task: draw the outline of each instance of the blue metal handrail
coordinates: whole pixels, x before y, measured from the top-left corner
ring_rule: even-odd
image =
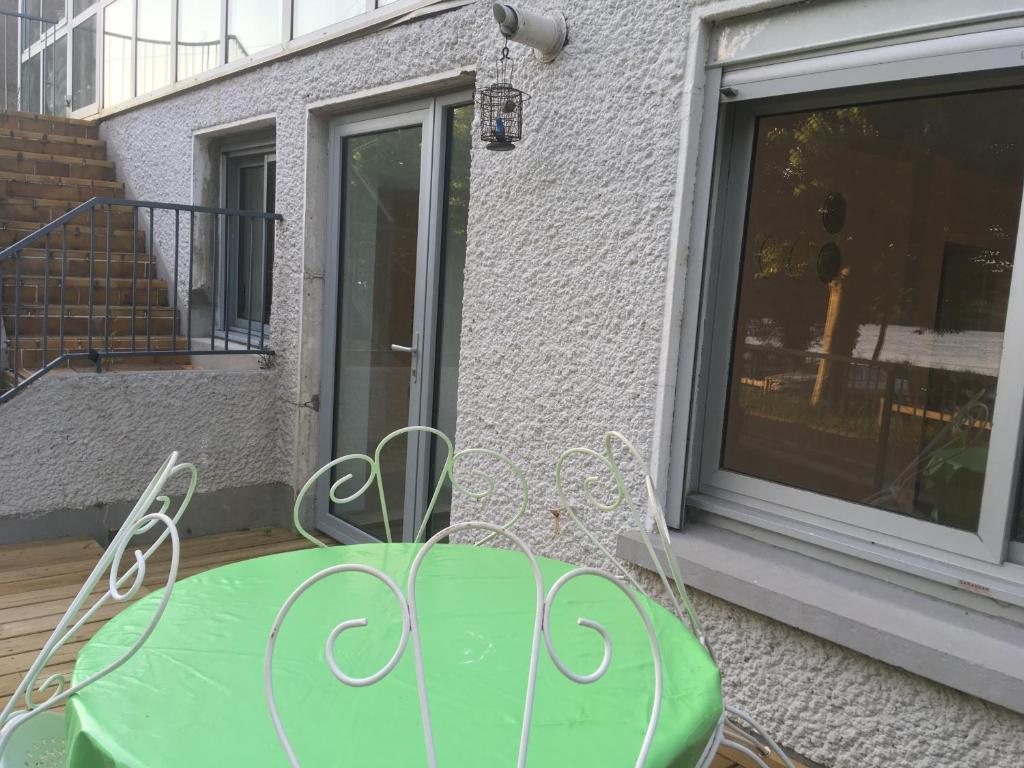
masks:
[[[267,343],[264,317],[253,323],[256,277],[259,283],[260,304],[265,317],[271,269],[268,246],[272,246],[275,222],[284,220],[280,214],[245,210],[139,200],[93,197],[0,251],[0,268],[13,261],[13,268],[0,276],[0,404],[5,402],[53,369],[74,360],[90,359],[101,372],[103,359],[192,355],[273,354]],[[195,340],[200,338],[193,327],[193,299],[197,216],[211,217],[214,248],[221,254],[236,256],[247,264],[245,330],[232,335],[227,316],[231,301],[227,276],[219,279],[220,266],[215,259],[207,305],[210,315],[209,334],[203,333],[204,346],[196,347]],[[115,208],[132,210],[130,346],[112,345],[111,280]],[[22,373],[22,343],[26,336],[22,329],[24,251],[30,248],[43,251],[41,325],[41,362],[31,373]],[[67,349],[65,325],[67,314],[69,226],[73,237],[88,236],[88,246],[79,246],[88,260],[88,308],[86,314],[86,348]],[[173,248],[162,237],[165,260],[174,259],[167,266],[171,324],[170,349],[154,349],[153,316],[153,284],[156,268],[154,241],[158,211],[173,218]],[[148,211],[148,250],[139,254],[139,210]],[[59,311],[55,314],[50,310],[51,279],[59,279]],[[59,343],[54,356],[50,355],[50,321],[59,322]],[[188,257],[184,264],[182,246],[182,216],[188,216]],[[103,285],[104,301],[96,301],[98,264],[105,264]],[[179,278],[187,269],[187,285],[183,303],[179,301]],[[4,341],[5,301],[13,322]],[[13,277],[13,302],[6,298],[4,283]],[[145,308],[145,332],[137,327],[143,300]],[[59,274],[51,274],[51,258],[59,256]],[[179,345],[179,323],[182,319],[186,335]],[[145,270],[144,278],[137,275],[141,256]],[[248,232],[247,253],[243,253],[243,233]],[[105,218],[98,231],[97,213]],[[98,250],[97,237],[105,241]],[[257,237],[262,241],[257,253]],[[76,303],[83,306],[81,295]],[[52,242],[59,236],[59,245]]]

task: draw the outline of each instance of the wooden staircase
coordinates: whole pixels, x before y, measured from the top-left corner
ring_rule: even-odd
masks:
[[[166,281],[153,275],[143,231],[138,228],[136,209],[113,207],[109,219],[106,207],[95,210],[95,233],[90,212],[77,217],[65,229],[50,233],[48,247],[44,236],[21,252],[19,270],[11,258],[0,262],[0,287],[7,344],[0,371],[0,392],[9,384],[15,365],[22,379],[62,353],[109,349],[144,352],[187,348],[187,341],[173,336],[178,324]],[[16,112],[0,112],[0,250],[18,241],[92,197],[123,198],[125,193],[94,124],[86,121]],[[188,368],[189,356],[147,356],[103,360],[103,369]],[[96,364],[86,358],[65,362],[64,371],[95,370]],[[13,342],[16,328],[19,338],[16,358]],[[20,275],[20,296],[16,297],[16,274]]]

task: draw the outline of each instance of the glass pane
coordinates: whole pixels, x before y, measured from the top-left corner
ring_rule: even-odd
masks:
[[[179,0],[178,39],[178,67],[177,78],[181,80],[208,70],[221,63],[220,40],[221,30],[220,5],[206,0]]]
[[[442,258],[438,304],[437,350],[434,398],[434,426],[454,440],[456,436],[456,412],[465,265],[468,220],[470,153],[472,138],[473,105],[463,105],[448,110],[446,166],[443,228],[442,235]],[[447,483],[435,508],[431,527],[435,532],[449,525],[451,508],[451,487]],[[431,488],[435,487],[446,457],[445,450],[435,442]]]
[[[22,18],[22,50],[26,50],[32,44],[44,36],[49,40],[53,39],[56,25],[63,21],[65,14],[65,7],[64,0],[26,0],[23,13],[29,16],[46,21],[30,21]]]
[[[93,104],[96,99],[96,16],[93,15],[73,29],[72,49],[72,109],[78,109]]]
[[[171,52],[172,6],[171,0],[138,0],[138,37],[136,49],[137,65],[137,95],[141,95],[167,85],[171,82]]]
[[[76,16],[96,4],[97,0],[74,0],[73,7],[73,14]]]
[[[282,10],[281,0],[228,0],[228,60],[232,61],[249,56],[282,42],[281,30]]]
[[[40,82],[40,56],[37,54],[21,63],[21,75],[20,108],[22,112],[39,113],[41,105]]]
[[[409,353],[391,350],[393,344],[411,346],[416,272],[422,129],[418,126],[345,139],[343,155],[343,225],[334,429],[334,456],[372,452],[385,435],[409,424],[411,359]],[[405,439],[394,441],[383,455],[381,469],[393,539],[401,539],[406,472]],[[334,505],[331,512],[383,539],[382,513],[377,495],[371,492],[349,505]],[[366,479],[365,470],[352,464],[341,468],[331,482],[352,471],[354,477],[343,488],[358,488]]]
[[[246,325],[250,317],[257,323],[263,317],[262,298],[260,289],[262,269],[262,239],[261,226],[253,220],[242,220],[238,239],[239,247],[237,256],[235,301],[236,315],[241,324]],[[264,185],[264,167],[262,163],[243,167],[239,171],[239,196],[238,205],[241,210],[263,211],[265,202]]]
[[[722,462],[727,469],[959,529],[974,531],[978,526],[1021,200],[1024,149],[1017,126],[1024,117],[1024,89],[1008,89],[886,102],[763,117],[758,123],[745,235]]]
[[[116,0],[103,9],[103,32],[104,36],[103,57],[104,106],[113,106],[131,97],[132,8],[131,0]]]
[[[365,0],[295,0],[294,4],[293,31],[293,37],[297,37],[366,12],[367,6]]]
[[[42,0],[41,7],[42,10],[41,17],[45,19],[57,22],[63,21],[65,17],[65,13],[66,9],[65,0]],[[31,1],[28,5],[32,5]]]
[[[67,35],[61,37],[53,44],[48,46],[41,51],[43,74],[43,91],[42,95],[45,114],[56,115],[65,115],[67,111],[66,107],[67,73]]]

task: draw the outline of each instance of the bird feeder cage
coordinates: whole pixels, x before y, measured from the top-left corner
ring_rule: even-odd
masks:
[[[478,95],[481,123],[481,138],[489,150],[500,151],[511,151],[522,138],[524,104],[529,99],[529,95],[511,85],[514,67],[506,45],[496,67],[496,81],[480,90]]]

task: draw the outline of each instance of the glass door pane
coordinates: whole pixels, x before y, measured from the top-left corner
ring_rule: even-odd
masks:
[[[748,201],[721,464],[724,469],[964,531],[978,532],[994,417],[1024,175],[1024,148],[1016,128],[1024,118],[1024,88],[927,97],[763,116],[758,119]],[[850,506],[850,523],[858,523],[856,507]]]
[[[65,35],[43,49],[43,81],[42,85],[43,113],[50,115],[66,115],[67,67],[67,36]]]
[[[344,138],[342,145],[342,217],[333,435],[334,457],[355,453],[372,455],[380,439],[409,424],[413,362],[408,349],[419,346],[413,337],[419,245],[422,127],[417,125]],[[395,440],[382,457],[382,478],[393,541],[402,539],[407,469],[406,440]],[[331,513],[377,538],[385,538],[379,497],[372,490],[354,503],[330,506]],[[359,487],[366,479],[366,473],[349,463],[330,479],[332,483],[351,471],[355,476],[340,489],[340,496]]]
[[[229,223],[227,274],[228,305],[227,314],[229,329],[244,334],[260,332],[260,325],[269,323],[273,253],[273,228],[252,219],[232,219]],[[228,163],[229,182],[227,202],[229,208],[247,211],[272,212],[274,208],[276,163],[273,155],[261,153],[233,158]]]

